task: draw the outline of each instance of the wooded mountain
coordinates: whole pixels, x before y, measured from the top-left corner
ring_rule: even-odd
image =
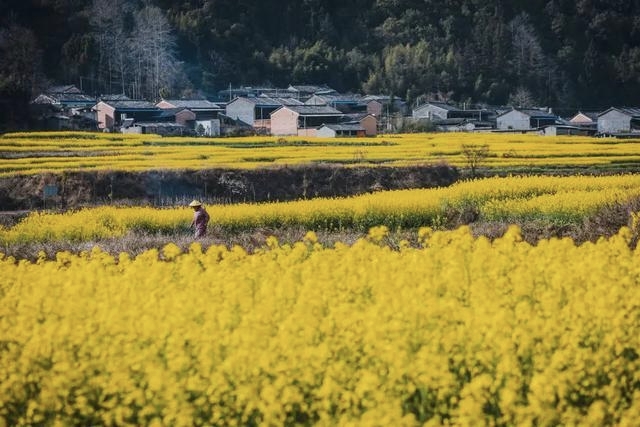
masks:
[[[340,91],[379,93],[402,97],[411,102],[425,98],[489,104],[532,104],[563,108],[601,109],[613,105],[640,105],[640,0],[212,0],[11,0],[0,3],[0,98],[6,103],[27,99],[47,84],[76,84],[89,94],[123,93],[135,98],[157,99],[198,93],[210,95],[233,84],[287,86],[293,83],[326,84]],[[14,109],[7,120],[19,121],[20,109]]]

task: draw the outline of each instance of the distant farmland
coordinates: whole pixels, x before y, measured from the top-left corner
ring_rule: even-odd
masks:
[[[463,146],[488,146],[487,155],[479,165],[483,171],[508,173],[585,172],[635,172],[640,164],[640,139],[627,139],[576,137],[545,137],[536,135],[479,133],[473,134],[449,133],[386,135],[373,138],[342,139],[253,137],[233,138],[211,138],[162,137],[154,135],[131,135],[72,132],[13,133],[0,136],[0,176],[30,175],[48,172],[99,171],[198,170],[216,168],[242,169],[275,168],[294,165],[317,164],[376,167],[401,167],[444,162],[453,166],[466,168],[470,159],[463,153]]]

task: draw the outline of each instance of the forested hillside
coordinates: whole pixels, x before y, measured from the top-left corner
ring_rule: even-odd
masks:
[[[562,108],[600,108],[612,105],[636,105],[640,103],[640,0],[278,0],[11,0],[0,3],[0,96],[5,104],[27,99],[46,84],[76,84],[89,94],[124,93],[132,97],[152,99],[181,96],[196,92],[209,95],[234,84],[287,86],[292,83],[325,83],[340,91],[392,94],[414,102],[423,98],[449,99],[457,102],[534,104]],[[9,119],[19,121],[20,110],[14,108]]]

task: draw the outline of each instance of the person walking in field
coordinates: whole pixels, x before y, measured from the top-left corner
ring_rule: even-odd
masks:
[[[190,227],[194,229],[195,238],[199,238],[205,236],[208,224],[210,217],[200,201],[194,200],[188,205],[194,209],[194,215],[193,220]]]

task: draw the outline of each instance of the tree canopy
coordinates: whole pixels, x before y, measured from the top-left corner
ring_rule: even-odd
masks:
[[[25,0],[0,4],[0,51],[13,51],[12,38],[18,37],[20,50],[0,57],[0,97],[15,88],[32,90],[51,82],[81,84],[87,94],[124,93],[135,98],[157,99],[163,96],[179,96],[197,91],[210,95],[231,85],[263,85],[284,86],[294,83],[325,83],[341,91],[377,93],[406,98],[410,103],[425,97],[464,102],[500,104],[523,99],[532,104],[561,108],[601,108],[613,105],[632,105],[640,98],[640,0],[356,0],[352,1],[322,0],[92,0]],[[20,72],[28,77],[16,78],[16,66]],[[34,61],[23,61],[26,54]]]

